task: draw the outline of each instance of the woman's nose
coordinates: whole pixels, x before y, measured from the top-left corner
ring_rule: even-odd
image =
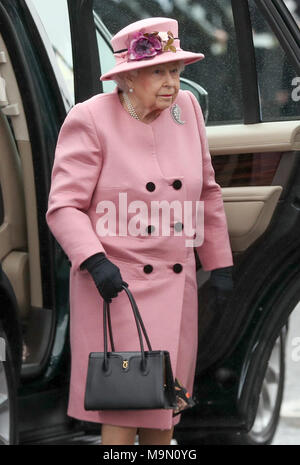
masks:
[[[175,80],[174,77],[171,72],[167,72],[169,73],[166,73],[166,80],[165,80],[167,85],[170,86],[174,85]]]

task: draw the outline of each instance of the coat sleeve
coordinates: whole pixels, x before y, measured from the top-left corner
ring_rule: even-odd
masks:
[[[203,269],[207,271],[214,269],[233,265],[233,260],[228,231],[227,221],[224,209],[221,187],[215,180],[215,173],[212,165],[205,125],[202,110],[196,98],[192,93],[188,91],[195,111],[202,150],[202,163],[203,169],[202,173],[203,181],[202,192],[200,200],[203,201],[204,213],[204,239],[201,246],[196,247],[197,252],[202,265]]]
[[[102,152],[92,117],[85,103],[77,103],[69,112],[60,130],[57,143],[51,179],[51,185],[46,216],[46,220],[52,233],[71,261],[74,269],[78,268],[83,261],[93,254],[105,251],[96,233],[93,228],[89,217],[86,213],[90,205],[91,199],[101,171],[102,163]]]

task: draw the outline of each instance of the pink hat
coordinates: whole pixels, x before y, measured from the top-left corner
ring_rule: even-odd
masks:
[[[180,41],[178,37],[178,22],[174,19],[168,18],[156,17],[141,20],[133,23],[124,28],[111,38],[111,42],[116,60],[116,64],[111,70],[100,77],[101,81],[114,79],[114,75],[124,72],[145,67],[179,60],[183,60],[185,64],[190,64],[203,59],[205,54],[185,51],[180,48]]]

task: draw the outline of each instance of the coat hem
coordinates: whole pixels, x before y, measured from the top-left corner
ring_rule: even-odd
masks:
[[[74,414],[70,412],[67,412],[67,415],[72,418],[82,421],[101,424],[106,424],[114,426],[119,426],[141,428],[147,428],[163,430],[168,430],[180,422],[181,414],[179,414],[171,418],[171,425],[167,427],[158,427],[157,424],[152,424],[150,421],[149,424],[141,424],[141,422],[123,421],[117,420],[119,421],[109,420],[105,419],[105,420],[98,419],[94,416],[89,416],[88,418],[84,415],[78,414]],[[92,412],[97,414],[98,412]]]

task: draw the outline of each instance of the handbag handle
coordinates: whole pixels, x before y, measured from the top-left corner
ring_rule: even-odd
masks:
[[[140,343],[142,358],[142,366],[143,370],[146,370],[146,363],[144,351],[144,347],[142,337],[142,332],[143,332],[149,351],[152,351],[152,349],[149,338],[148,336],[135,300],[130,290],[126,286],[122,284],[123,289],[125,290],[130,301],[136,324]],[[104,369],[108,369],[107,344],[107,323],[108,325],[109,333],[112,351],[115,351],[111,322],[110,314],[110,310],[109,303],[104,300],[103,305],[103,318],[104,340]]]

